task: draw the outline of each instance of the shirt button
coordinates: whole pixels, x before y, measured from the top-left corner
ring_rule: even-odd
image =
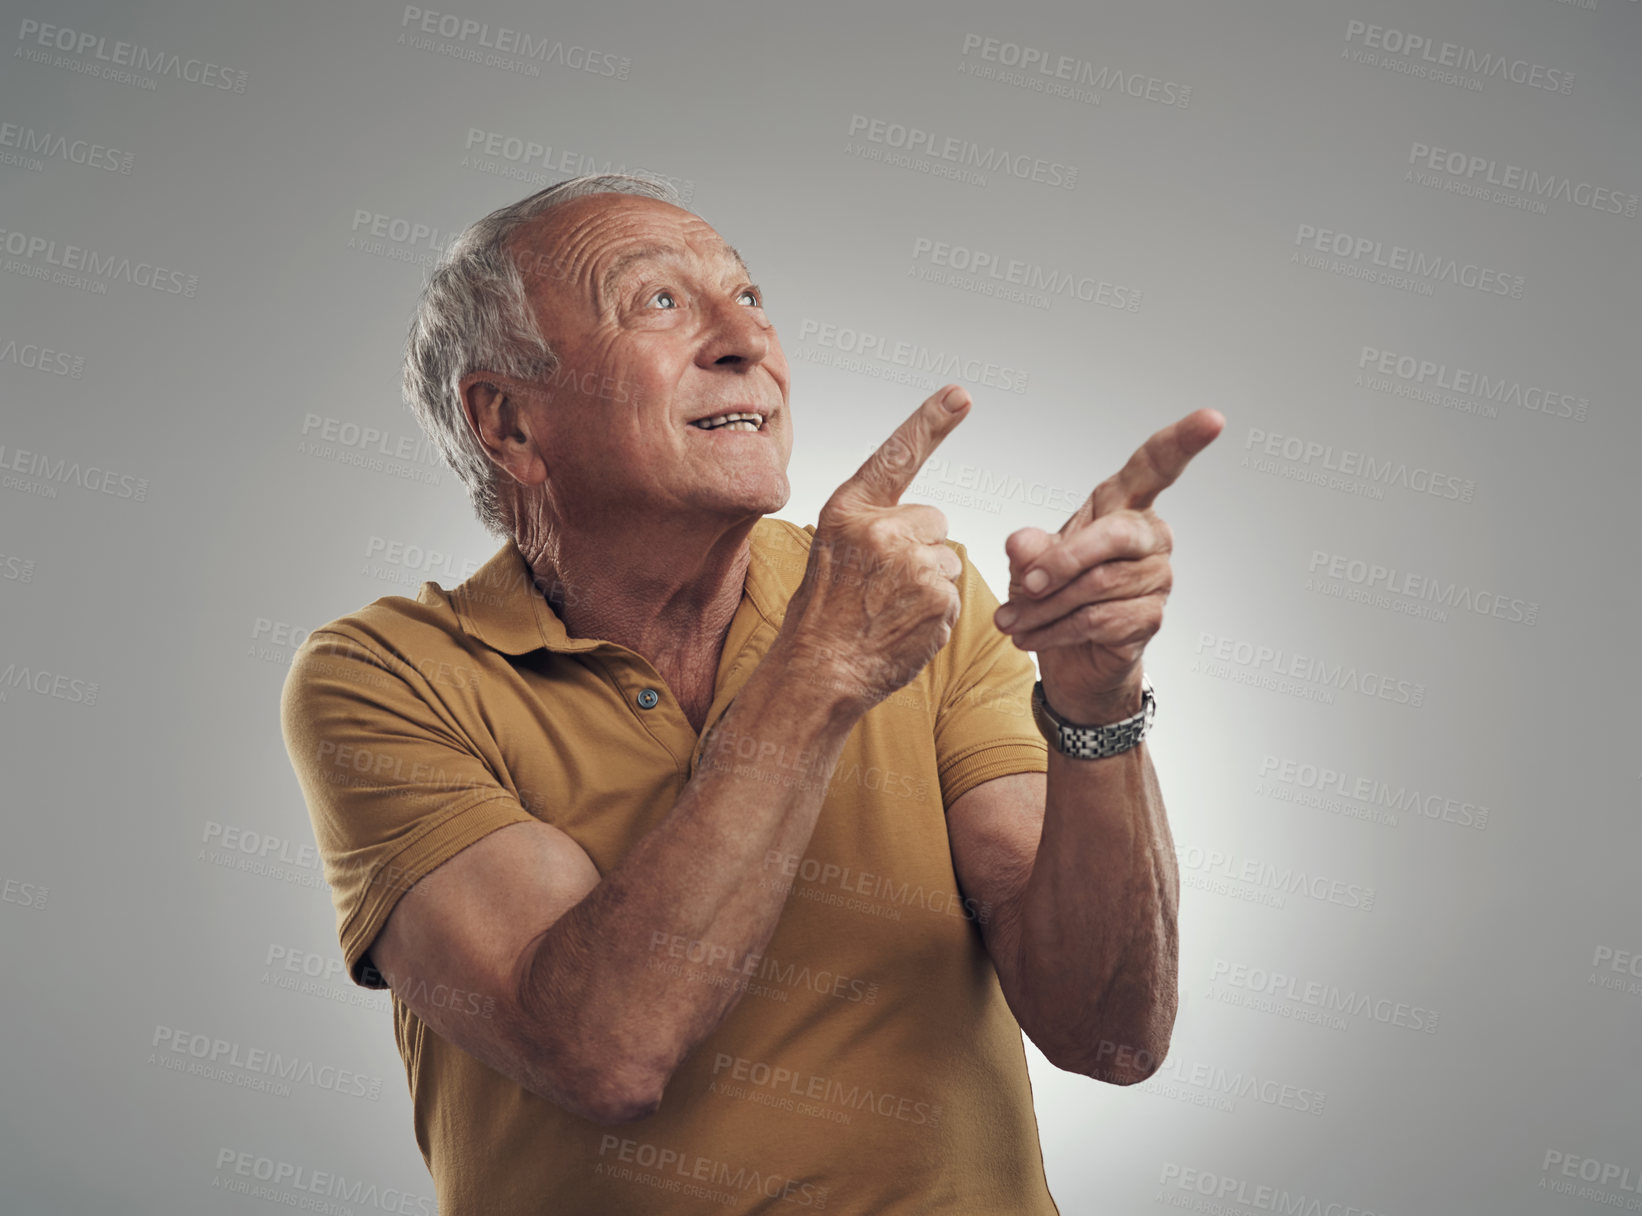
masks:
[[[654,688],[645,688],[637,695],[637,703],[643,710],[652,708],[659,702],[659,695]]]

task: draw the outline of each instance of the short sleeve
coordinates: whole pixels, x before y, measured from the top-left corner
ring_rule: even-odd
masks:
[[[431,685],[412,664],[396,661],[347,633],[330,627],[315,630],[297,651],[281,695],[281,722],[285,745],[305,798],[336,912],[339,939],[350,976],[363,987],[382,988],[387,985],[369,964],[368,951],[400,897],[431,870],[490,832],[513,823],[534,821],[471,745]]]
[[[996,627],[992,620],[1000,603],[958,541],[949,541],[964,563],[958,583],[962,606],[959,618],[934,667],[940,699],[935,722],[935,738],[943,805],[948,808],[967,791],[993,778],[1019,772],[1046,772],[1048,748],[1031,715],[1030,698],[1037,675],[1031,658]]]

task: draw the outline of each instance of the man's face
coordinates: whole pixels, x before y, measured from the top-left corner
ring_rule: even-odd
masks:
[[[791,495],[786,470],[792,447],[788,365],[758,290],[730,246],[700,217],[658,200],[609,193],[572,200],[521,231],[512,243],[541,332],[560,359],[559,369],[524,404],[538,452],[546,467],[553,513],[567,527],[596,514],[641,524],[647,519],[735,519],[778,511]],[[704,429],[696,422],[731,412],[763,414],[763,421]]]

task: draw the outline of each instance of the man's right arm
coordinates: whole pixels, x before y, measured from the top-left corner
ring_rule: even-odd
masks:
[[[789,890],[784,874],[765,860],[804,854],[845,740],[866,709],[914,677],[948,640],[962,602],[953,582],[963,563],[945,542],[946,518],[936,508],[897,502],[936,445],[967,414],[968,395],[953,387],[955,408],[944,407],[945,388],[927,400],[822,507],[806,570],[770,650],[712,729],[695,775],[664,819],[639,839],[603,878],[571,837],[545,824],[521,822],[495,829],[433,869],[399,900],[370,948],[376,967],[429,1028],[531,1091],[582,1117],[607,1124],[636,1120],[657,1110],[671,1073],[737,1003],[740,988],[701,981],[686,968],[669,969],[666,946],[683,941],[696,956],[723,960],[729,975],[769,943]],[[493,999],[487,1018],[432,999],[438,984]],[[801,774],[776,758],[807,754],[810,761]]]
[[[375,967],[430,1029],[542,1097],[589,1120],[617,1124],[657,1110],[668,1078],[692,1047],[715,1028],[740,997],[735,985],[700,982],[699,967],[667,967],[669,944],[687,942],[691,956],[721,960],[726,976],[766,947],[787,896],[787,883],[765,858],[801,854],[809,842],[831,772],[857,715],[839,701],[817,698],[773,649],[713,728],[701,765],[666,817],[637,841],[602,880],[588,855],[566,834],[544,823],[517,823],[494,831],[439,865],[400,899],[370,950]],[[713,763],[713,753],[735,754],[734,738],[755,733],[761,747],[743,749],[753,757],[732,765]],[[816,762],[800,776],[774,758],[810,752]],[[482,1001],[435,999],[434,986],[477,995]]]

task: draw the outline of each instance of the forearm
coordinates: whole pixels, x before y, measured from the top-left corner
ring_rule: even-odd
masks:
[[[1050,749],[1043,831],[1033,867],[1023,889],[1002,913],[1009,923],[1010,1000],[1027,1033],[1057,1066],[1119,1084],[1140,1080],[1156,1070],[1166,1052],[1178,1004],[1178,867],[1161,794],[1145,743],[1118,755],[1098,760],[1075,760]]]
[[[542,1030],[544,1051],[592,1072],[576,1088],[609,1087],[644,1114],[653,1108],[668,1077],[694,1046],[734,1007],[777,923],[789,888],[769,857],[801,854],[808,845],[830,777],[857,714],[830,697],[777,647],[752,675],[709,734],[696,773],[665,818],[641,838],[589,894],[538,939],[521,983],[520,1003]]]
[[[1178,869],[1161,795],[1144,743],[1115,756],[1085,761],[1049,751],[1043,827],[1024,883],[1008,871],[988,876],[1005,890],[1004,929],[987,940],[1006,994],[1025,1030],[1057,1065],[1120,1084],[1144,1079],[1162,1062],[1178,1005]],[[1056,534],[1028,527],[1011,534],[1005,546],[1010,563],[1010,596],[993,621],[1021,649],[1037,653],[1045,701],[1065,719],[1078,723],[1115,723],[1138,713],[1143,701],[1142,652],[1161,626],[1172,584],[1173,531],[1153,510],[1154,501],[1222,430],[1225,417],[1202,408],[1153,433],[1116,473],[1100,482]]]

